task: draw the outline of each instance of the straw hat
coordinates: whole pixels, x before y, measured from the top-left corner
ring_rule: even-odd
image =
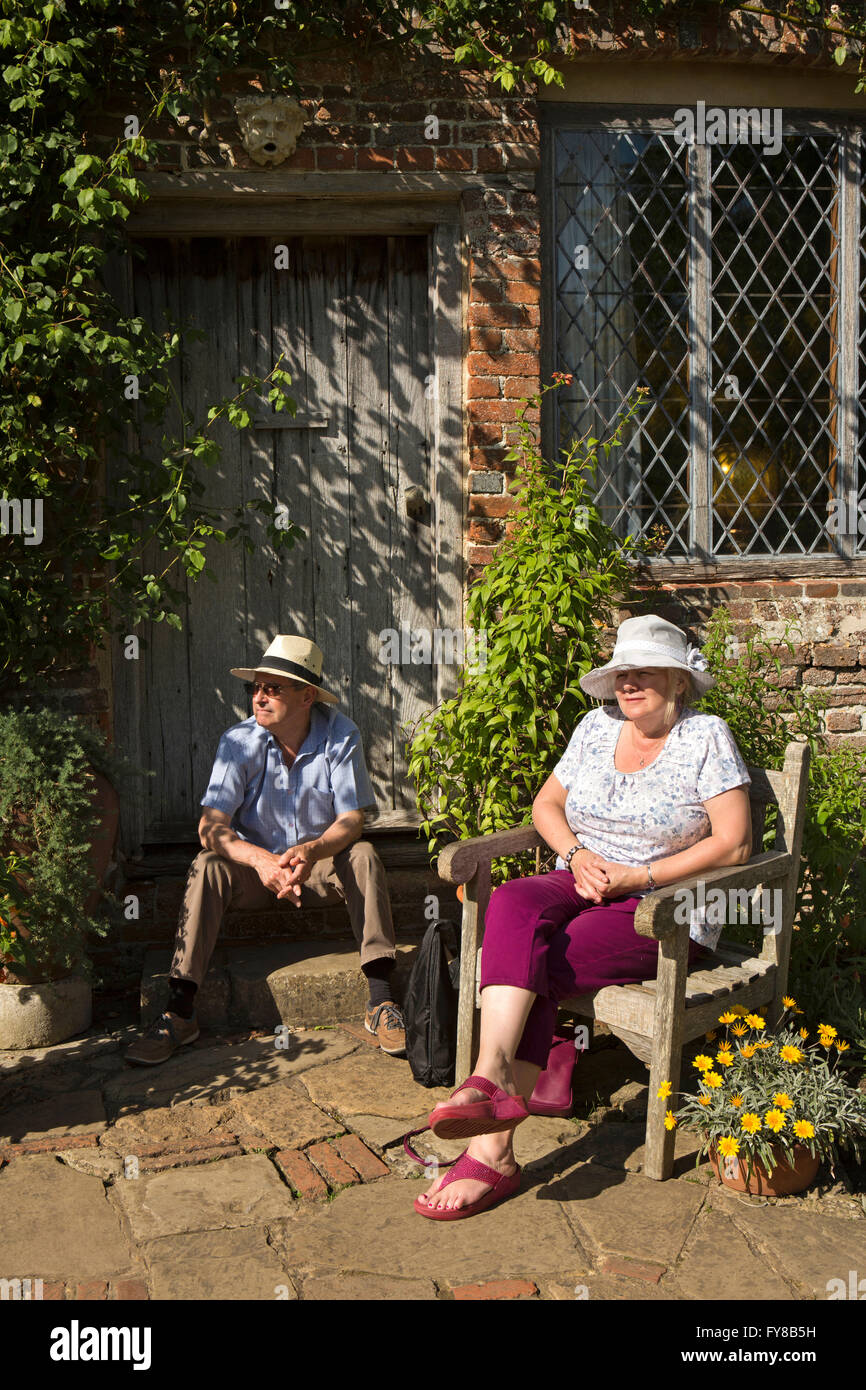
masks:
[[[655,615],[646,615],[625,620],[618,629],[614,651],[608,663],[587,673],[579,681],[582,690],[593,698],[610,699],[616,696],[615,680],[618,673],[629,669],[652,668],[670,668],[684,672],[691,676],[696,694],[700,696],[714,686],[715,678],[709,672],[709,664],[697,646],[690,645],[684,631]]]
[[[278,635],[266,650],[262,660],[255,668],[232,668],[231,674],[246,681],[254,681],[257,673],[288,676],[314,687],[318,699],[330,704],[337,704],[339,699],[319,684],[322,670],[323,654],[317,646],[307,639],[298,636]]]

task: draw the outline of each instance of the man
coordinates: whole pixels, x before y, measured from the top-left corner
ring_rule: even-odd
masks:
[[[376,809],[357,725],[335,709],[337,698],[321,686],[322,652],[311,642],[299,636],[276,636],[256,670],[233,669],[231,674],[253,684],[253,715],[222,735],[198,827],[202,851],[192,863],[178,925],[166,1011],[126,1053],[126,1061],[142,1065],[158,1065],[199,1035],[194,1006],[196,992],[205,976],[226,908],[272,908],[275,899],[296,906],[345,901],[369,988],[365,1025],[386,1053],[405,1056],[405,1025],[389,983],[397,952],[383,865],[371,844],[361,841],[365,809]]]

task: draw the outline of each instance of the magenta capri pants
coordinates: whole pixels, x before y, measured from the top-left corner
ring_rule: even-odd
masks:
[[[482,955],[481,990],[490,985],[512,985],[536,994],[515,1058],[546,1067],[560,1000],[609,986],[641,981],[656,977],[659,942],[635,933],[633,919],[641,897],[633,896],[596,904],[578,895],[571,871],[557,869],[546,874],[512,880],[493,890],[486,913]],[[705,956],[705,950],[690,940],[688,961],[690,966]]]

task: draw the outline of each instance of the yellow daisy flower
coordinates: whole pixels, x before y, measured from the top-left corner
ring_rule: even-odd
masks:
[[[713,1062],[712,1058],[702,1054],[697,1056],[696,1057],[693,1064],[697,1069],[703,1072],[712,1068]]]
[[[698,1097],[698,1103],[704,1106],[709,1106],[711,1103],[711,1097],[707,1095],[703,1094]]]
[[[665,1127],[669,1130],[673,1129],[676,1126],[677,1122],[676,1118],[669,1109],[665,1118]]]
[[[738,1108],[742,1105],[743,1101],[743,1096],[738,1094],[730,1098],[730,1102],[733,1107]]]
[[[728,1157],[733,1156],[739,1153],[739,1144],[735,1137],[722,1137],[718,1142],[717,1148],[719,1153],[724,1157]]]
[[[805,1120],[799,1120],[794,1123],[793,1129],[795,1136],[802,1139],[813,1138],[816,1133],[812,1124]]]
[[[732,1006],[728,1011],[738,1017],[745,1017],[749,1011],[743,1006],[737,1005],[739,1006]]]
[[[732,1044],[728,1041],[724,1041],[719,1044],[719,1052],[732,1052]]]
[[[734,1058],[730,1053],[720,1051],[717,1055],[716,1062],[723,1066],[729,1066],[733,1064]]]
[[[705,1084],[713,1089],[716,1089],[723,1085],[722,1077],[718,1074],[712,1071],[708,1071],[704,1073],[702,1080]]]
[[[796,1063],[802,1060],[804,1054],[798,1047],[788,1045],[781,1047],[780,1054],[782,1060],[792,1063]]]
[[[736,1021],[737,1015],[730,1011],[727,1011],[719,1017],[719,1022],[723,1024],[731,1024]]]
[[[717,1030],[711,1030],[705,1033],[705,1040],[710,1042],[714,1041],[717,1035]]]
[[[830,1025],[823,1024],[819,1024],[818,1029],[819,1033],[828,1035],[829,1037],[834,1038],[837,1036],[837,1030]]]
[[[749,1031],[747,1027],[738,1023],[731,1028],[731,1032],[735,1035],[739,1037],[745,1036]]]
[[[747,1014],[745,1017],[745,1021],[749,1026],[751,1028],[758,1030],[765,1028],[766,1024],[764,1018],[756,1014]]]
[[[741,1120],[741,1129],[748,1134],[752,1135],[758,1132],[761,1127],[761,1121],[758,1115],[752,1112],[745,1113]]]
[[[791,1108],[793,1104],[792,1100],[785,1092],[777,1093],[773,1096],[773,1105],[784,1110]]]
[[[755,1045],[743,1045],[741,1052],[744,1057],[748,1059],[752,1058],[757,1050]]]
[[[670,1095],[672,1087],[670,1081],[666,1081],[661,1084],[656,1097],[664,1099]]]
[[[764,1125],[775,1133],[779,1133],[786,1125],[786,1117],[782,1111],[778,1109],[772,1109],[764,1116]]]
[[[807,1039],[809,1035],[809,1031],[804,1027],[799,1030],[800,1037],[804,1040]]]
[[[783,996],[783,1004],[786,1008],[791,1009],[796,1009],[796,1001],[792,998],[788,996]]]
[[[756,1042],[755,1047],[758,1049],[771,1049],[773,1046],[773,1041],[764,1039]]]
[[[845,1051],[849,1049],[850,1045],[849,1043],[841,1039],[837,1039],[836,1044],[837,1049],[840,1053]]]

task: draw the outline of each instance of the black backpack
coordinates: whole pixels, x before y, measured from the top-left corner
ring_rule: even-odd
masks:
[[[427,928],[405,989],[403,1010],[406,1032],[406,1053],[414,1080],[425,1087],[453,1084],[456,1060],[457,1008],[459,989],[459,936],[454,924],[447,921],[435,921]]]

